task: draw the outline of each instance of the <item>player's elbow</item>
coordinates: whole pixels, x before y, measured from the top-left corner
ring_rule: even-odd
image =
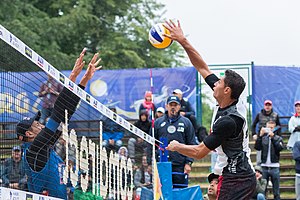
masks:
[[[197,159],[201,159],[207,155],[211,150],[204,145],[204,143],[202,143],[198,145],[197,148],[196,154],[195,157]]]
[[[202,152],[197,152],[196,156],[195,154],[195,159],[202,159],[205,155],[204,156]]]

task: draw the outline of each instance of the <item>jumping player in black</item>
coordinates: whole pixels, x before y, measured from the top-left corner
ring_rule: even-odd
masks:
[[[214,74],[210,70],[205,62],[200,55],[183,34],[179,21],[175,25],[174,21],[166,22],[165,26],[170,32],[166,37],[176,41],[184,48],[194,66],[203,77],[208,85],[212,88],[214,97],[217,101],[218,105],[213,116],[213,123],[211,128],[212,132],[209,136],[205,138],[203,142],[198,145],[186,145],[174,140],[170,143],[167,149],[172,151],[176,151],[189,157],[200,159],[207,155],[211,150],[217,150],[218,158],[214,170],[215,174],[220,175],[218,186],[218,200],[251,199],[252,195],[256,188],[256,182],[255,173],[250,158],[249,137],[247,128],[246,115],[246,109],[239,98],[245,87],[245,82],[241,76],[232,70],[225,70],[225,76],[220,79]]]

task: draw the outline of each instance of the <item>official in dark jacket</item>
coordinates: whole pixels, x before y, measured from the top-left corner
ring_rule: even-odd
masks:
[[[195,132],[192,124],[189,119],[179,114],[180,107],[180,99],[176,96],[171,96],[167,99],[167,103],[166,107],[167,111],[164,116],[159,118],[155,121],[154,128],[154,134],[155,138],[159,140],[163,137],[168,139],[168,143],[173,140],[177,140],[180,143],[191,145],[196,145],[195,138]],[[173,186],[182,186],[187,182],[185,182],[187,177],[184,177],[182,174],[174,175],[174,172],[189,174],[191,170],[191,166],[193,162],[193,159],[178,153],[177,151],[173,152],[169,151],[169,156],[168,161],[172,162],[173,182]]]

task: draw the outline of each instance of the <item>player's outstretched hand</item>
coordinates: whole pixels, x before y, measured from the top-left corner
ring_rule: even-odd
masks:
[[[95,53],[89,64],[87,69],[86,72],[82,78],[80,82],[80,85],[85,86],[86,86],[88,82],[93,76],[96,71],[102,68],[102,66],[98,66],[101,60],[101,58],[98,59],[99,53]]]
[[[179,144],[179,142],[175,140],[173,140],[173,142],[172,140],[166,148],[166,150],[172,151],[176,151],[176,148]]]
[[[185,40],[185,37],[181,28],[179,20],[177,20],[177,25],[171,20],[167,21],[162,25],[171,32],[169,33],[171,34],[163,34],[164,36],[176,41],[178,41],[180,43]]]
[[[84,48],[77,59],[74,66],[72,71],[69,77],[70,80],[74,82],[75,82],[78,75],[79,75],[83,68],[85,64],[85,61],[83,61],[83,58],[85,54],[86,50],[86,48]]]

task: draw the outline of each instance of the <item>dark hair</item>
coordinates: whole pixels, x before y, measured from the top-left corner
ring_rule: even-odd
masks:
[[[224,82],[226,87],[230,87],[232,91],[231,94],[231,98],[234,99],[238,99],[241,94],[242,93],[244,89],[246,84],[244,80],[239,74],[232,70],[229,70],[229,69],[225,71],[225,75]]]
[[[268,124],[275,124],[276,126],[276,122],[272,120],[271,120],[266,123]]]

